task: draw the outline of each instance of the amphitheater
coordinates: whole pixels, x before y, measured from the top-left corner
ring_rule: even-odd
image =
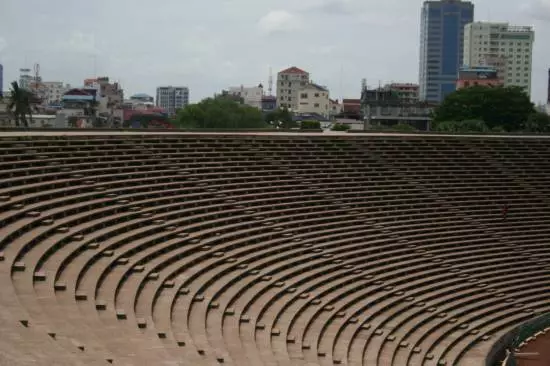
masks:
[[[550,140],[539,137],[284,133],[194,133],[4,132],[0,132],[0,365],[233,365],[244,366],[309,365],[398,366],[484,365],[492,349],[513,327],[550,312]],[[503,206],[509,206],[508,217],[503,216]]]

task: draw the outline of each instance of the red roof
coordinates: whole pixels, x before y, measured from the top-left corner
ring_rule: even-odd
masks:
[[[349,104],[359,104],[359,105],[361,104],[361,100],[359,99],[343,99],[343,103],[344,105]]]
[[[280,73],[284,73],[301,74],[307,74],[307,72],[301,69],[294,66],[291,67],[281,71]]]

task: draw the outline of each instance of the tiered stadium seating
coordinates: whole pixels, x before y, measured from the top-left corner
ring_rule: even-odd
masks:
[[[481,365],[495,340],[521,322],[550,310],[550,149],[548,138],[361,135],[179,134],[51,134],[40,136],[0,132],[0,365],[330,365]]]

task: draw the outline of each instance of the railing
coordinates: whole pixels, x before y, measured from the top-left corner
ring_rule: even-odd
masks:
[[[507,352],[508,350],[512,351],[516,349],[530,337],[541,331],[550,328],[550,313],[534,318],[523,323],[516,327],[496,341],[486,358],[485,362],[485,366],[514,366],[513,359]]]

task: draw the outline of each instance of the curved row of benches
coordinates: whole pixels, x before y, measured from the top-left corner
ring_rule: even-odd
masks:
[[[550,151],[544,140],[417,137],[352,137],[168,136],[143,136],[75,137],[0,139],[0,170],[5,178],[0,183],[0,288],[0,312],[11,338],[0,339],[0,350],[63,364],[254,365],[467,365],[480,361],[498,336],[520,322],[548,310],[550,209]],[[32,347],[11,346],[19,336],[29,341]],[[507,219],[500,213],[503,203],[511,207]]]

